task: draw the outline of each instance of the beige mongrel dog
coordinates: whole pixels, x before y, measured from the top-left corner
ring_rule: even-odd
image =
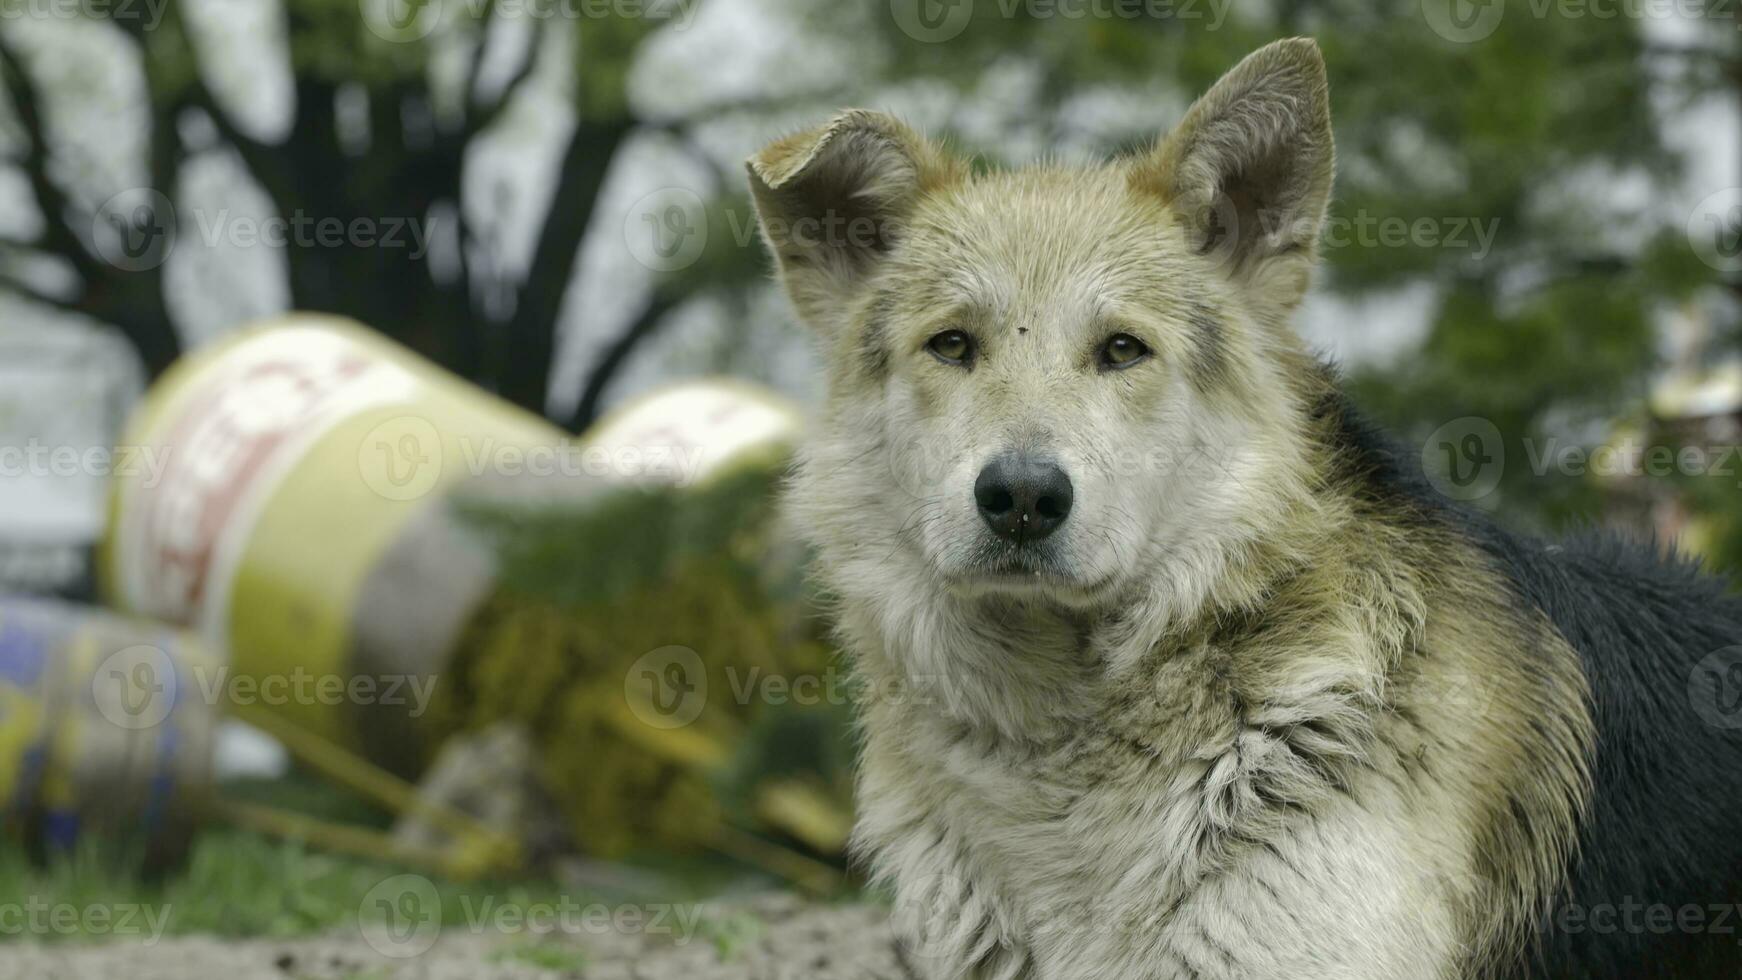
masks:
[[[1578,846],[1614,849],[1632,819],[1669,819],[1638,785],[1622,818],[1590,805],[1594,773],[1654,763],[1597,756],[1601,716],[1640,717],[1624,700],[1674,705],[1663,693],[1592,680],[1605,656],[1626,660],[1654,638],[1592,622],[1637,599],[1640,617],[1675,599],[1604,596],[1609,571],[1625,566],[1736,624],[1742,617],[1682,568],[1600,545],[1546,551],[1441,502],[1355,414],[1288,324],[1308,285],[1334,173],[1325,67],[1313,42],[1289,39],[1259,50],[1222,79],[1151,152],[1085,170],[1048,166],[984,175],[888,116],[858,110],[769,146],[749,162],[753,193],[786,290],[825,346],[831,395],[797,473],[792,500],[839,606],[840,631],[867,689],[858,845],[894,892],[912,969],[926,978],[1389,980],[1523,974],[1524,950],[1572,976],[1656,976],[1664,963],[1735,964],[1735,947],[1599,946],[1543,925],[1576,877],[1581,901],[1704,894],[1692,864],[1738,868],[1736,845],[1575,866]],[[1672,694],[1720,630],[1680,633],[1660,627]],[[1714,818],[1682,816],[1691,841],[1726,834]],[[1661,805],[1713,791],[1689,777]],[[1669,740],[1698,739],[1702,726],[1676,717]]]

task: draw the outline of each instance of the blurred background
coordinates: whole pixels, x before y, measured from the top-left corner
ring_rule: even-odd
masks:
[[[1097,159],[1150,142],[1243,53],[1283,35],[1317,37],[1329,67],[1340,170],[1319,283],[1298,321],[1372,412],[1406,439],[1436,485],[1524,530],[1621,526],[1735,570],[1742,557],[1742,20],[1730,4],[1692,0],[1426,0],[1411,2],[1160,0],[6,0],[0,10],[0,589],[1,894],[79,895],[72,903],[158,903],[172,933],[273,937],[332,929],[387,881],[455,915],[450,887],[501,894],[707,894],[773,888],[836,896],[856,889],[840,850],[850,811],[850,688],[770,494],[821,389],[817,356],[774,287],[744,186],[742,160],[768,140],[852,104],[890,110],[994,166]],[[756,929],[728,916],[711,927],[720,956]],[[11,929],[30,944],[98,930]]]

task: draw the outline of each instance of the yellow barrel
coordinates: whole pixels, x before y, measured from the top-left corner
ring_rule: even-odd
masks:
[[[745,459],[783,454],[799,424],[797,412],[764,391],[728,382],[693,382],[620,408],[583,441],[441,370],[361,325],[330,317],[296,313],[250,329],[182,360],[154,386],[130,423],[124,444],[150,450],[159,467],[116,478],[111,525],[100,562],[102,585],[116,606],[191,627],[230,659],[219,697],[243,717],[263,710],[403,773],[413,773],[445,730],[431,730],[428,718],[457,650],[497,591],[497,546],[460,518],[460,501],[577,502],[629,485],[690,486]]]
[[[157,452],[161,470],[118,477],[114,488],[110,532],[101,564],[104,588],[119,607],[192,627],[231,658],[223,694],[240,711],[263,708],[328,739],[354,744],[351,710],[360,705],[397,706],[419,696],[409,675],[358,679],[351,663],[360,608],[373,570],[406,529],[484,459],[559,441],[562,431],[433,367],[392,342],[347,320],[295,314],[242,332],[180,361],[154,386],[129,426],[124,443]],[[487,576],[487,568],[453,567],[447,595],[425,595],[417,616],[393,623],[404,639],[438,643],[464,616]]]

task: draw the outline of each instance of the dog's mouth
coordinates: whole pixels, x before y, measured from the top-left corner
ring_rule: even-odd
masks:
[[[1088,580],[1052,546],[1014,546],[1001,542],[994,542],[950,576],[952,584],[971,592],[1041,594],[1062,598],[1086,599],[1101,593],[1109,583],[1109,579]]]

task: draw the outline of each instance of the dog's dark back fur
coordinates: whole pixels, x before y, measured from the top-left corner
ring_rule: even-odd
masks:
[[[1389,510],[1458,529],[1482,548],[1523,604],[1542,610],[1578,653],[1589,681],[1598,733],[1591,804],[1580,829],[1578,857],[1553,909],[1544,916],[1530,960],[1507,975],[1508,980],[1683,980],[1742,977],[1742,775],[1742,729],[1712,725],[1695,706],[1694,676],[1707,656],[1742,644],[1742,602],[1723,581],[1687,559],[1661,557],[1650,543],[1627,542],[1611,534],[1587,533],[1556,544],[1502,529],[1485,515],[1440,496],[1420,475],[1419,466],[1340,398],[1324,410],[1341,414],[1344,463],[1360,469],[1377,502]]]

